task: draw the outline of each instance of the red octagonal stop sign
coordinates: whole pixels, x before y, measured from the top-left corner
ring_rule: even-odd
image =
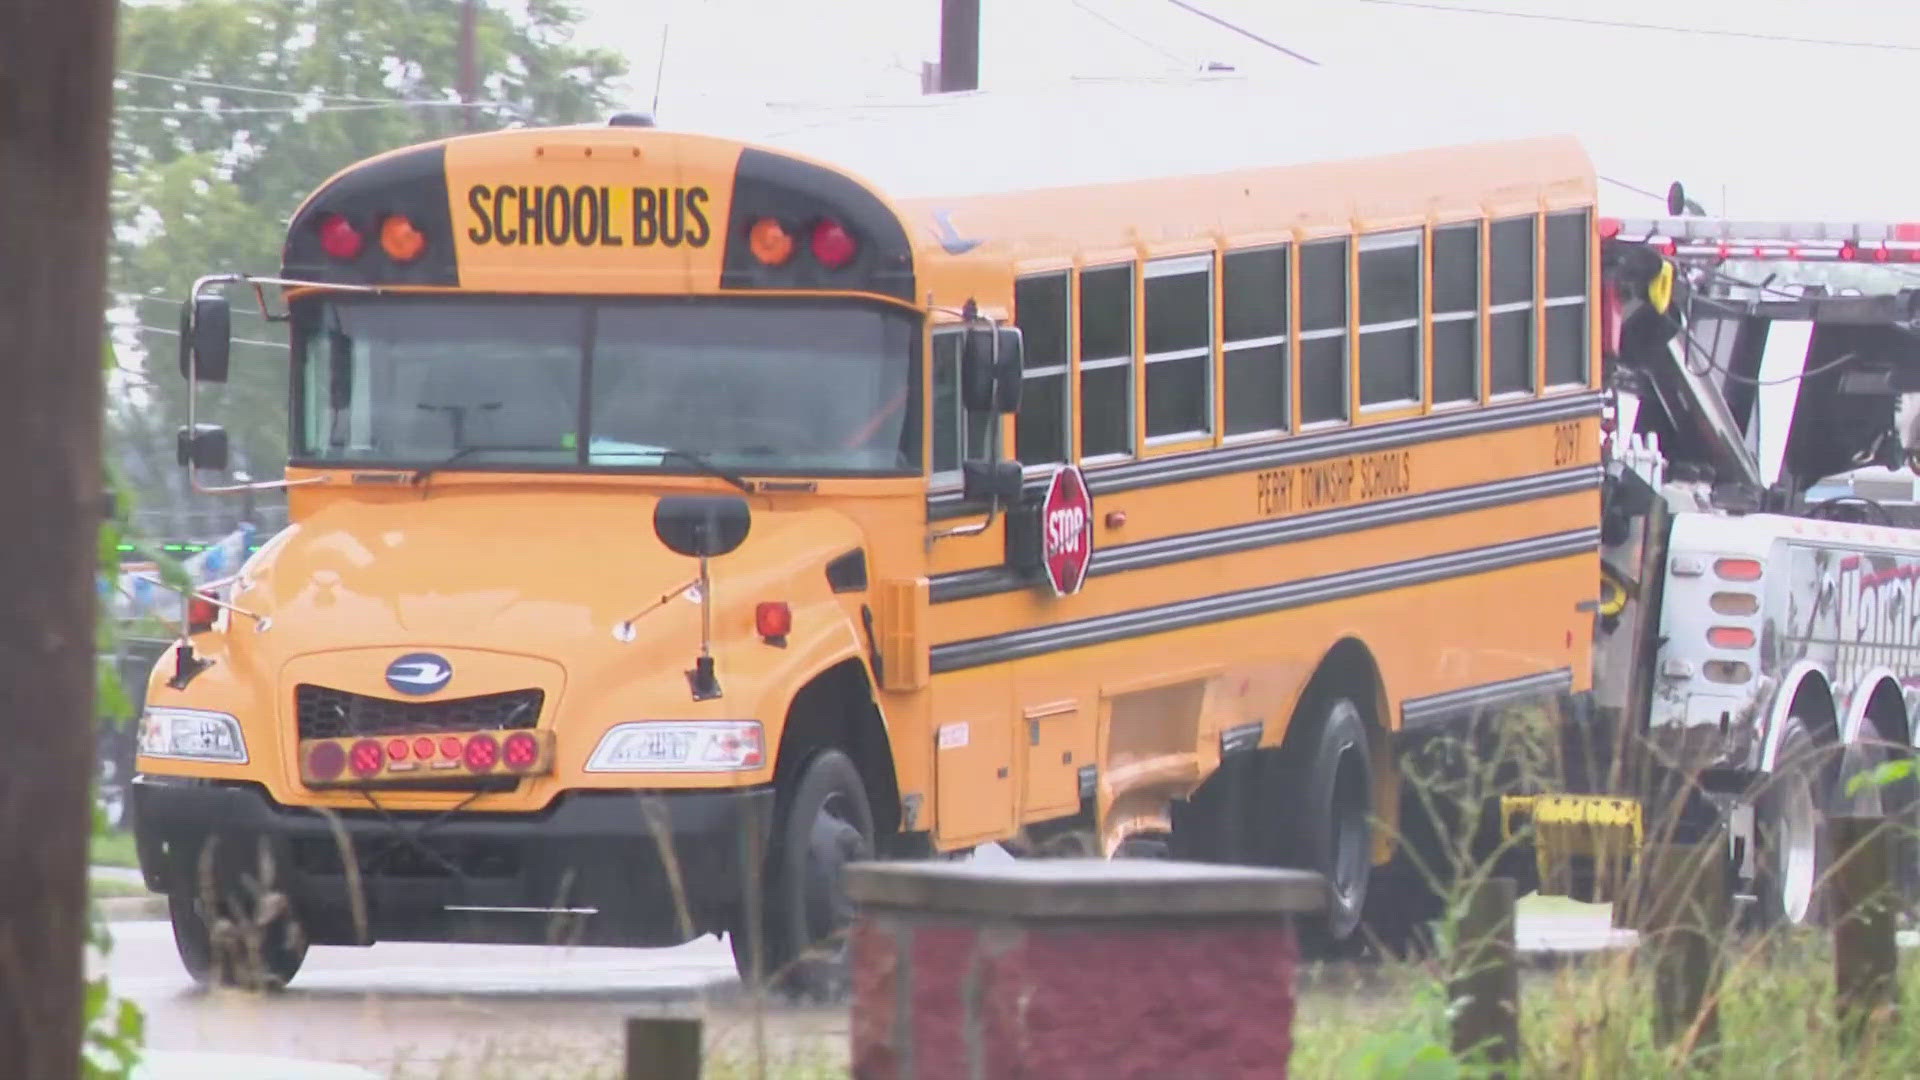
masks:
[[[1073,595],[1081,588],[1091,559],[1093,540],[1091,496],[1081,472],[1076,466],[1063,465],[1053,475],[1041,508],[1043,563],[1047,577],[1057,596]]]

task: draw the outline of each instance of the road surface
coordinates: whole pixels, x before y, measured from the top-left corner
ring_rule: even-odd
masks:
[[[180,967],[166,922],[149,920],[113,923],[115,946],[106,963],[114,992],[138,1002],[148,1014],[148,1043],[155,1049],[265,1054],[358,1065],[388,1076],[615,1077],[624,1017],[650,1009],[688,1003],[705,1010],[712,1052],[744,1059],[754,1047],[753,1011],[739,991],[726,942],[708,938],[676,949],[653,950],[386,943],[362,949],[315,947],[290,989],[270,996],[199,992]],[[774,1007],[765,1013],[766,1036],[774,1061],[845,1062],[848,1026],[845,1010]],[[1604,910],[1560,904],[1522,916],[1517,931],[1522,949],[1580,953],[1632,938],[1609,930]]]

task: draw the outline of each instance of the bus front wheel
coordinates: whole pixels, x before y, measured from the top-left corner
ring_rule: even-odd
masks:
[[[275,991],[286,988],[301,968],[308,950],[306,939],[287,913],[267,920],[265,925],[242,927],[231,920],[218,920],[222,930],[219,941],[203,912],[204,902],[183,890],[168,895],[169,916],[177,951],[187,973],[201,986],[233,987],[259,991]]]
[[[875,850],[875,827],[866,789],[853,762],[839,750],[824,750],[814,754],[778,798],[766,864],[759,883],[762,913],[760,933],[736,929],[728,935],[738,973],[746,983],[761,977],[775,989],[800,998],[833,999],[843,995],[847,982],[847,935],[854,914],[845,890],[844,869],[850,863],[871,859]]]

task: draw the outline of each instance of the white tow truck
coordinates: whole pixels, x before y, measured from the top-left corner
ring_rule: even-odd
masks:
[[[1608,358],[1602,586],[1596,612],[1595,691],[1565,726],[1570,773],[1564,793],[1505,799],[1507,827],[1532,819],[1543,892],[1615,899],[1636,846],[1649,839],[1697,840],[1724,826],[1736,899],[1762,925],[1817,923],[1829,856],[1822,820],[1833,811],[1885,813],[1915,824],[1916,781],[1849,785],[1849,778],[1914,753],[1920,715],[1920,529],[1912,506],[1914,449],[1903,436],[1911,395],[1920,392],[1920,291],[1904,288],[1850,295],[1753,279],[1764,264],[1854,263],[1920,279],[1920,226],[1731,221],[1679,216],[1678,184],[1668,219],[1603,222],[1603,352]],[[1902,843],[1898,865],[1910,893],[1916,864],[1911,841]],[[1872,492],[1897,493],[1904,474],[1906,505],[1883,503]]]

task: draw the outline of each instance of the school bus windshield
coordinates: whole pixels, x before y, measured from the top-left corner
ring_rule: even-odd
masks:
[[[917,321],[911,313],[856,302],[716,299],[598,300],[306,297],[294,307],[297,462],[478,469],[627,469],[689,472],[688,454],[718,468],[763,474],[896,475],[919,472]]]

